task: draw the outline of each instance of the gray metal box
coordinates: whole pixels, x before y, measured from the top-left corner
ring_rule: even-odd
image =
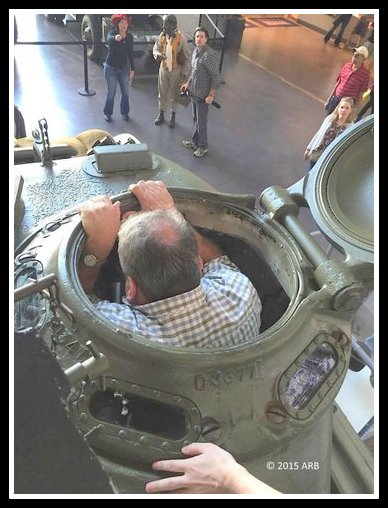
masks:
[[[99,171],[103,173],[110,172],[130,170],[135,170],[152,168],[152,157],[150,152],[149,152],[147,144],[143,143],[139,144],[116,145],[100,146],[96,146],[94,149],[94,153]]]

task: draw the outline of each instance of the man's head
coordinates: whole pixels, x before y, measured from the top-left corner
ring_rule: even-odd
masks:
[[[146,303],[161,300],[192,290],[199,285],[201,275],[200,271],[201,263],[198,252],[198,248],[193,229],[180,213],[175,210],[155,210],[139,213],[125,221],[119,230],[119,245],[118,250],[121,267],[127,279],[126,295],[130,302],[135,304]]]
[[[358,66],[362,64],[364,60],[368,58],[369,54],[368,49],[364,46],[360,46],[358,47],[353,49],[353,53],[352,62],[356,65]]]
[[[208,42],[209,36],[207,29],[206,29],[202,27],[197,27],[195,30],[194,35],[194,39],[196,46],[200,48],[205,46]]]
[[[177,27],[177,20],[176,16],[172,14],[168,14],[163,17],[163,28],[164,32],[168,34],[171,38],[174,34]]]

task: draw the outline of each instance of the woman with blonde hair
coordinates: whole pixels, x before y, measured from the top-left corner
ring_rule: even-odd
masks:
[[[304,154],[304,158],[310,160],[310,171],[326,147],[340,134],[354,123],[351,119],[352,114],[354,110],[354,99],[349,97],[343,97],[333,112],[325,118],[320,127],[309,143]]]

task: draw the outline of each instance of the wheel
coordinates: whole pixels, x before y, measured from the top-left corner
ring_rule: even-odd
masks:
[[[158,15],[150,15],[149,18],[149,22],[151,26],[151,29],[155,31],[162,31],[163,25],[163,20],[162,16]]]
[[[91,15],[85,15],[82,20],[81,27],[81,33],[82,39],[88,42],[87,50],[87,54],[90,59],[94,61],[98,62],[101,56],[102,51],[101,32],[101,24],[99,16]]]

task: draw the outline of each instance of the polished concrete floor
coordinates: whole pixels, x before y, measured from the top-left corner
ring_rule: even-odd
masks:
[[[147,144],[151,150],[183,166],[204,179],[221,192],[258,194],[272,184],[288,187],[306,174],[306,163],[303,158],[305,147],[324,118],[323,104],[342,65],[351,58],[351,54],[323,43],[321,33],[300,25],[288,27],[251,27],[244,30],[240,51],[226,50],[222,71],[224,82],[215,99],[223,105],[221,110],[210,108],[208,125],[209,153],[202,159],[193,158],[192,151],[181,146],[181,139],[190,138],[192,131],[191,109],[181,107],[177,114],[177,127],[172,131],[167,125],[155,126],[153,122],[157,112],[157,76],[136,76],[130,91],[131,112],[129,125],[118,114],[119,90],[117,95],[113,123],[106,124],[102,112],[106,91],[106,85],[101,64],[88,62],[89,89],[97,92],[92,96],[81,96],[77,90],[84,88],[84,68],[82,47],[70,45],[31,45],[17,44],[14,48],[14,91],[15,103],[23,113],[28,134],[37,126],[38,119],[47,118],[50,139],[66,135],[74,135],[88,128],[101,128],[109,130],[113,135],[128,131]],[[19,42],[46,41],[75,41],[72,32],[61,23],[51,23],[43,16],[26,12],[17,14]]]

